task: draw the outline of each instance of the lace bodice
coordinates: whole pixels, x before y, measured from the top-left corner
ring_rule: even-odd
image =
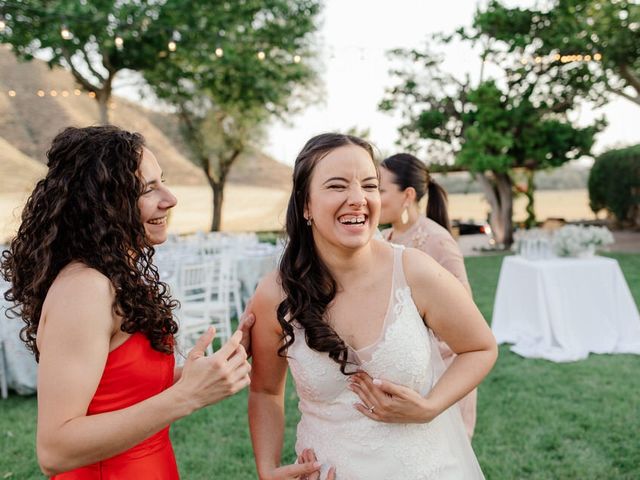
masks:
[[[298,453],[307,448],[313,448],[318,458],[326,467],[335,466],[338,479],[390,479],[475,478],[455,476],[461,472],[456,467],[457,460],[446,440],[445,423],[437,419],[427,424],[388,424],[372,420],[358,412],[353,405],[360,400],[355,393],[348,389],[347,377],[340,372],[339,365],[329,358],[327,354],[314,351],[307,346],[302,328],[294,328],[295,340],[288,350],[289,363],[295,382],[302,416],[297,431],[296,449]],[[390,302],[382,334],[377,342],[361,350],[350,352],[352,360],[372,377],[384,379],[413,389],[424,395],[430,390],[436,377],[432,362],[434,344],[413,300],[402,270],[402,247],[395,245],[394,272]]]

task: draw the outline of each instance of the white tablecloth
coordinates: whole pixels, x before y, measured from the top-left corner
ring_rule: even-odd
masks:
[[[575,361],[586,358],[589,353],[627,353],[640,354],[640,315],[617,261],[609,258],[597,257],[586,259],[561,258],[533,261],[517,256],[504,258],[500,274],[493,312],[492,329],[498,343],[513,343],[511,350],[522,356],[532,358],[543,358],[557,362]]]
[[[37,366],[34,355],[29,351],[19,337],[19,333],[24,324],[19,318],[7,318],[5,314],[6,305],[0,302],[0,342],[4,348],[0,350],[0,354],[4,349],[4,364],[6,371],[6,378],[9,389],[13,389],[17,393],[23,395],[33,394],[36,390],[37,378]],[[0,296],[4,293],[0,291]]]

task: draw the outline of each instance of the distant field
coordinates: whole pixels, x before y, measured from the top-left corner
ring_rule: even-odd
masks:
[[[591,220],[597,218],[589,207],[588,191],[584,189],[578,190],[549,190],[536,192],[534,202],[536,215],[539,220],[560,217],[570,221],[587,219]],[[487,219],[489,205],[481,193],[471,193],[469,194],[455,194],[449,195],[449,201],[450,217],[466,220],[471,219],[478,221]],[[526,220],[526,200],[523,195],[515,200],[514,209],[514,220],[521,221]]]
[[[288,192],[278,189],[231,184],[226,188],[223,212],[223,230],[232,231],[258,231],[283,229]],[[172,189],[180,201],[172,214],[170,225],[171,232],[184,233],[209,229],[212,213],[212,192],[207,186],[174,186]],[[588,194],[586,190],[567,190],[565,191],[543,191],[536,193],[536,214],[540,220],[550,217],[561,217],[567,220],[595,219],[588,205]],[[450,217],[454,218],[480,221],[486,219],[489,208],[482,194],[472,193],[470,194],[453,194],[449,196]],[[20,212],[27,195],[16,193],[1,193],[0,198],[0,242],[13,235],[19,222]],[[525,200],[522,196],[515,203],[514,216],[515,220],[525,220]]]

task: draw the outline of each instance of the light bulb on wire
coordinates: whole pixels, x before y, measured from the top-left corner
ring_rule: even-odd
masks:
[[[70,40],[73,36],[73,35],[67,27],[68,26],[63,25],[60,32],[61,36],[64,40]]]

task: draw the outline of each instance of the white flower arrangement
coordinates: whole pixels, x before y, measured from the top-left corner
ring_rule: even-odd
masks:
[[[552,242],[554,252],[559,256],[564,257],[576,257],[591,256],[595,252],[596,248],[606,246],[614,243],[614,238],[610,231],[605,227],[588,226],[566,225],[557,230],[554,235]]]

